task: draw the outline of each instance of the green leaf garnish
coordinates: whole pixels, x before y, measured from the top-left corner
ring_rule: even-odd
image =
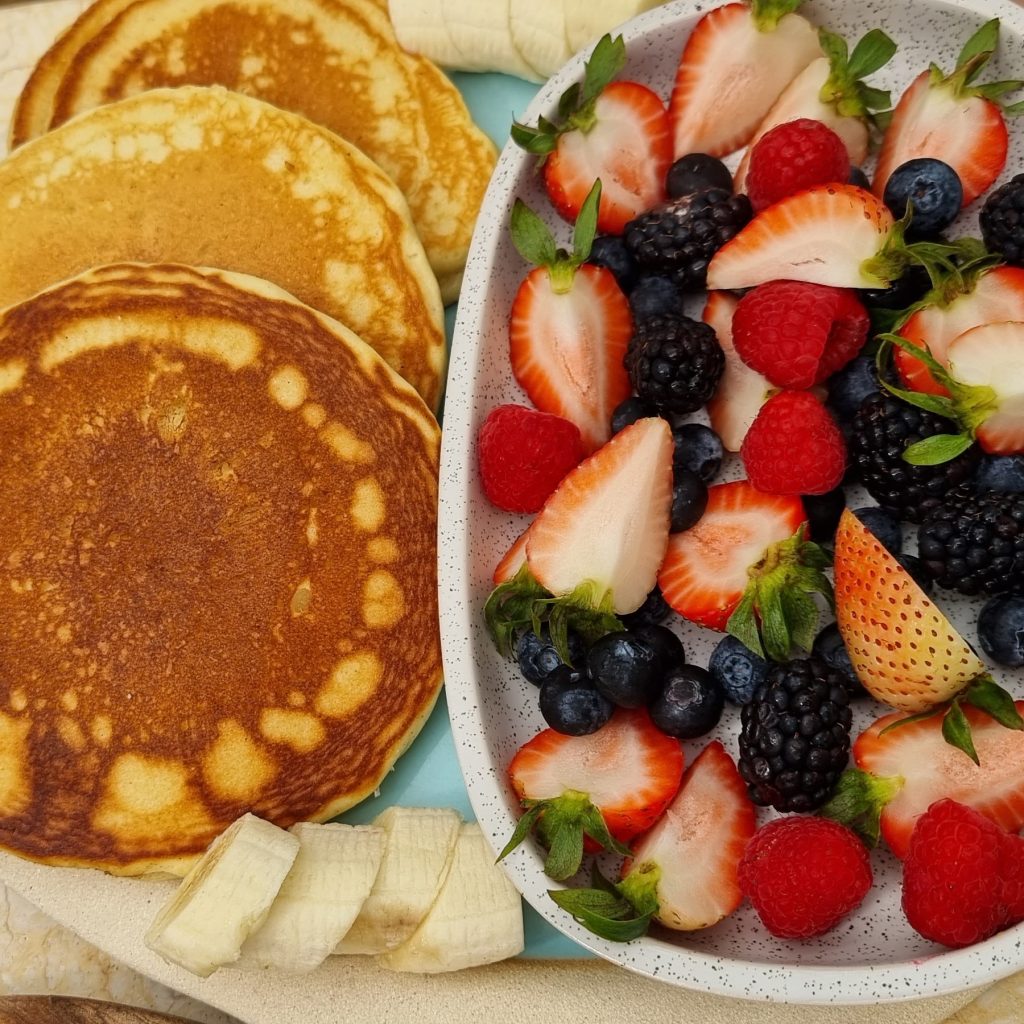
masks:
[[[834,106],[840,116],[867,119],[876,111],[888,109],[891,97],[887,91],[867,86],[861,79],[881,69],[897,51],[897,44],[880,29],[870,30],[855,46],[853,52],[849,53],[846,41],[840,36],[822,28],[819,32],[819,42],[830,65],[830,73],[818,95],[822,103]]]
[[[969,722],[963,712],[958,699],[953,699],[942,721],[942,735],[946,742],[964,753],[980,767],[980,762],[973,741]]]
[[[987,676],[982,676],[966,689],[963,695],[963,699],[1007,728],[1015,730],[1024,730],[1024,722],[1011,695]]]
[[[661,871],[655,864],[644,864],[633,868],[622,882],[615,884],[604,878],[595,864],[592,870],[592,888],[549,890],[549,894],[557,905],[568,912],[581,924],[595,934],[611,941],[629,941],[646,933],[652,918],[658,911],[657,886]]]
[[[1024,86],[1024,81],[1006,81],[977,85],[975,81],[998,48],[1000,24],[999,19],[991,19],[976,30],[964,45],[957,59],[956,67],[948,76],[934,64],[930,67],[930,87],[950,90],[957,99],[978,96],[998,103],[1000,97]]]
[[[854,831],[871,850],[878,844],[882,809],[901,791],[905,781],[901,776],[878,777],[858,769],[850,769],[843,772],[829,801],[817,811],[819,815],[836,821]]]

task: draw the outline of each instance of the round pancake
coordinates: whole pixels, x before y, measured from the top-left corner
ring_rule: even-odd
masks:
[[[89,112],[20,148],[0,164],[0,204],[5,232],[0,258],[0,308],[21,301],[43,288],[95,266],[116,261],[173,262],[221,267],[273,280],[306,303],[342,321],[371,345],[436,408],[441,393],[446,355],[442,307],[438,287],[400,191],[382,170],[346,141],[300,116],[218,87],[153,90]]]
[[[473,122],[457,89],[431,64],[432,73],[421,70],[423,59],[410,57],[399,46],[385,8],[373,0],[97,0],[39,61],[21,95],[11,125],[12,147],[45,132],[80,112],[152,88],[187,84],[222,85],[301,114],[341,135],[364,151],[392,177],[408,198],[414,221],[447,302],[456,299],[475,219],[497,156],[494,145]]]
[[[215,836],[246,810],[284,826],[303,820],[323,821],[370,795],[421,727],[438,696],[441,679],[436,590],[436,511],[439,429],[417,394],[347,329],[265,282],[236,274],[171,265],[117,265],[87,273],[0,314],[0,472],[5,511],[0,520],[0,847],[44,863],[102,868],[117,874],[182,873]]]

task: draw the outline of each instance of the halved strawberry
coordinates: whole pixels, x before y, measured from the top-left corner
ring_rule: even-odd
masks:
[[[708,293],[702,319],[714,329],[725,358],[725,368],[715,394],[706,406],[711,426],[719,435],[726,450],[738,453],[748,430],[773,389],[771,383],[761,374],[751,368],[739,357],[732,340],[732,320],[738,301],[735,296],[727,292],[715,291]]]
[[[673,535],[657,581],[667,602],[684,618],[715,630],[727,629],[757,653],[767,652],[780,661],[789,656],[792,645],[810,649],[818,614],[811,593],[820,592],[830,595],[831,587],[821,571],[828,561],[816,546],[804,540],[802,528],[806,518],[802,500],[796,495],[769,495],[758,491],[746,480],[710,486],[706,513],[693,528]]]
[[[526,564],[526,546],[529,527],[520,534],[520,535],[498,563],[493,573],[492,580],[496,587],[512,580]]]
[[[966,43],[951,74],[946,75],[934,64],[915,79],[901,97],[886,131],[872,183],[875,195],[882,196],[891,173],[908,160],[926,157],[942,160],[956,171],[963,186],[962,206],[966,206],[991,186],[1005,165],[1008,147],[1008,134],[999,98],[1006,93],[1021,88],[1024,82],[1010,81],[978,85],[975,80],[998,47],[999,20],[993,19],[982,26]]]
[[[710,11],[698,21],[687,40],[678,67],[669,108],[676,158],[698,151],[716,156],[724,156],[746,143],[769,108],[797,74],[821,53],[816,31],[806,19],[793,13],[802,0],[754,0],[750,3],[730,3]]]
[[[565,91],[559,103],[558,123],[540,117],[536,129],[514,122],[511,134],[515,142],[529,152],[540,155],[544,162],[544,180],[550,199],[560,215],[573,223],[596,179],[603,184],[597,224],[601,232],[619,234],[629,220],[665,199],[665,178],[673,155],[668,114],[658,94],[638,83],[612,81],[625,64],[625,48],[622,38],[605,35],[597,44],[585,68],[584,82]]]
[[[594,237],[597,204],[601,189],[598,182],[591,191],[577,221],[572,255],[558,249],[549,228],[518,199],[512,213],[512,239],[526,260],[538,264],[520,285],[512,305],[510,325],[510,356],[514,375],[537,409],[570,419],[580,430],[586,451],[592,452],[609,438],[611,411],[632,392],[623,360],[632,332],[632,319],[628,302],[609,269],[585,263]]]
[[[581,862],[585,835],[601,846],[627,855],[630,851],[623,845],[651,826],[662,814],[679,788],[685,761],[679,742],[656,729],[645,709],[618,709],[604,727],[591,735],[572,737],[548,728],[526,743],[512,759],[508,771],[513,789],[526,810],[499,859],[513,851],[534,828],[549,852],[544,871],[559,881],[576,874]]]

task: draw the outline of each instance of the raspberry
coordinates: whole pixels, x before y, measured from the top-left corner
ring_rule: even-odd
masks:
[[[519,513],[536,513],[566,474],[580,462],[584,455],[580,431],[573,423],[561,417],[509,403],[493,409],[480,429],[477,440],[477,453],[483,489],[490,502],[502,510]]]
[[[832,820],[815,817],[783,817],[767,823],[748,842],[738,868],[740,890],[750,901],[765,927],[774,936],[786,939],[805,939],[824,934],[861,903],[873,883],[868,850],[852,831]]]
[[[777,387],[805,389],[823,381],[855,358],[867,340],[870,326],[869,314],[853,290],[791,281],[773,281],[760,286],[747,293],[737,305],[732,323],[734,348],[744,363],[759,372]]]
[[[911,926],[923,937],[955,948],[981,941],[1024,917],[1024,841],[999,827],[977,811],[947,798],[934,802],[915,824],[903,868],[903,909]]]
[[[816,185],[848,181],[851,167],[849,156],[844,143],[836,133],[819,121],[801,118],[775,127],[763,135],[751,151],[746,188],[752,207],[757,212],[785,197]]]
[[[750,483],[757,489],[766,493],[809,495],[826,493],[840,484],[846,469],[846,447],[839,428],[823,404],[812,393],[800,391],[782,391],[770,398],[761,408],[743,440],[740,453]]]

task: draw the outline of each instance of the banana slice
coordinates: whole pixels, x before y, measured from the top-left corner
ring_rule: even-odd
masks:
[[[184,879],[169,902],[160,911],[145,936],[146,945],[165,959],[204,978],[219,967],[237,960],[244,942],[263,922],[299,851],[300,843],[294,835],[250,814],[245,814],[218,836]]]
[[[509,20],[512,43],[541,79],[545,79],[555,73],[572,55],[566,36],[563,4],[554,0],[509,0]]]
[[[495,863],[494,856],[478,825],[464,824],[459,831],[451,868],[435,903],[421,924],[403,945],[376,958],[381,965],[396,971],[439,973],[492,963],[517,954],[524,949],[523,917],[520,897],[504,873]]]
[[[289,829],[300,840],[299,852],[264,923],[245,943],[237,966],[246,969],[275,968],[296,973],[310,972],[322,963],[352,926],[371,890],[383,857],[387,835],[384,829],[371,826],[301,823]]]
[[[659,5],[665,0],[564,0],[565,29],[568,46],[573,53],[596,41],[604,34],[639,14]]]
[[[468,71],[496,71],[534,81],[540,81],[537,73],[515,46],[510,26],[510,0],[441,0],[442,12],[454,47],[459,53],[459,63],[451,66]]]
[[[388,0],[389,13],[396,37],[403,49],[423,56],[437,64],[447,67],[457,67],[461,54],[455,46],[442,13],[442,0]]]
[[[372,823],[388,832],[383,859],[371,892],[353,925],[334,951],[339,954],[380,953],[397,947],[412,934],[431,908],[447,875],[462,820],[454,810],[392,807],[381,813]]]

